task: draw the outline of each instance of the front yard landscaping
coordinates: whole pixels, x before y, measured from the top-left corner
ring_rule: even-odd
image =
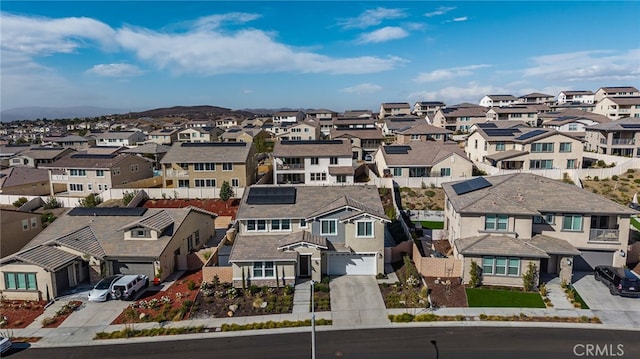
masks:
[[[0,328],[3,329],[7,328],[12,329],[24,328],[33,322],[38,317],[44,313],[46,301],[35,301],[9,300],[4,299],[0,301]]]
[[[450,321],[514,321],[537,322],[553,322],[576,323],[591,323],[602,324],[601,320],[597,317],[586,317],[588,316],[572,317],[546,316],[544,317],[528,316],[523,313],[519,315],[504,316],[496,315],[489,315],[481,314],[480,316],[476,317],[460,315],[452,316],[441,316],[431,313],[415,315],[408,313],[404,313],[397,315],[389,315],[390,321],[398,323],[419,322]]]
[[[398,278],[398,282],[390,284],[383,283],[379,285],[383,299],[387,308],[408,308],[425,307],[427,304],[428,293],[427,289],[422,282],[421,277],[411,259],[406,255],[403,261],[393,264],[395,272]]]
[[[320,283],[314,284],[314,311],[331,311],[330,294],[330,287],[329,283],[330,281],[330,277],[326,276],[322,278]]]
[[[523,292],[519,289],[477,288],[466,288],[466,293],[469,307],[510,307],[533,308],[546,308],[545,304],[541,296],[538,292]]]
[[[75,300],[67,303],[60,309],[57,311],[53,317],[47,317],[42,320],[42,324],[43,328],[56,328],[70,315],[75,311],[79,309],[83,304],[83,302]]]

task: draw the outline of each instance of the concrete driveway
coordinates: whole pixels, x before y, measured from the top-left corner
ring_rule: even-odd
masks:
[[[71,300],[79,300],[84,303],[80,310],[73,312],[59,327],[89,327],[110,325],[115,318],[122,313],[125,308],[132,303],[131,301],[111,300],[104,302],[89,302],[88,297],[89,291],[87,290],[63,297],[58,299],[58,302],[65,303]]]
[[[377,326],[391,323],[387,316],[387,311],[375,277],[373,276],[349,276],[348,275],[333,278],[330,283],[331,299],[331,308],[333,323],[334,326],[355,328],[353,327],[360,327]]]
[[[578,278],[573,284],[576,289],[585,302],[593,312],[595,316],[599,317],[605,324],[640,327],[640,298],[626,298],[615,295],[611,295],[608,288],[604,283],[597,281],[591,273],[577,273],[573,275]]]

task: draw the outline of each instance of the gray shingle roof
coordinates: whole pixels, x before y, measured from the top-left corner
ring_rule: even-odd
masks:
[[[458,239],[454,243],[460,253],[466,256],[480,256],[484,255],[507,256],[518,257],[541,258],[547,258],[549,257],[545,251],[539,248],[529,245],[524,241],[516,238],[504,235],[491,235],[487,234],[479,236]]]
[[[258,237],[254,236],[238,235],[235,239],[229,258],[229,262],[256,261],[297,261],[297,252],[292,251],[278,250],[281,244],[281,240],[288,236],[273,236],[273,235]]]
[[[485,156],[486,159],[498,161],[512,158],[527,154],[530,152],[526,151],[512,150],[508,150],[506,151],[502,151],[489,155]]]
[[[13,258],[39,266],[49,271],[53,272],[66,265],[77,258],[79,258],[79,256],[52,246],[42,245],[15,254],[12,258]]]
[[[309,214],[307,218],[311,218],[318,217],[323,215],[334,211],[339,210],[347,206],[357,210],[363,213],[367,213],[381,218],[387,218],[384,212],[380,212],[379,209],[373,208],[362,203],[358,201],[347,195],[338,198],[334,201],[321,208],[310,214]]]
[[[468,161],[464,150],[456,143],[444,143],[433,141],[413,141],[397,147],[407,146],[411,148],[407,154],[391,154],[386,151],[390,147],[396,147],[395,145],[387,146],[383,146],[379,149],[382,151],[387,166],[391,167],[406,166],[432,166],[455,153],[461,156],[464,160]]]
[[[448,182],[442,185],[446,196],[457,213],[481,214],[486,213],[502,213],[532,215],[538,215],[542,213],[578,213],[619,214],[630,215],[638,212],[591,192],[563,182],[528,173],[518,173],[506,175],[490,176],[484,177],[492,186],[459,195],[455,191],[452,186],[463,181]]]
[[[539,234],[526,242],[533,246],[539,248],[544,251],[548,254],[569,255],[577,256],[582,253],[572,245],[566,241],[548,236]]]
[[[275,143],[273,152],[273,156],[278,157],[352,157],[352,150],[350,142],[344,138],[331,141],[283,141]]]
[[[217,142],[215,143],[200,143],[196,144],[178,143],[173,144],[160,162],[164,164],[179,163],[219,162],[246,163],[253,145],[245,143],[225,143]]]
[[[631,131],[636,132],[640,129],[636,128],[625,128],[621,126],[624,125],[631,124],[636,125],[640,125],[640,118],[636,117],[627,117],[618,120],[599,124],[586,127],[585,129],[588,131]]]
[[[57,238],[52,242],[91,255],[97,258],[105,258],[105,253],[102,247],[90,227],[86,226],[78,230]]]
[[[171,215],[166,211],[163,210],[153,214],[137,221],[128,224],[118,229],[120,230],[124,230],[132,228],[138,226],[144,227],[160,232],[175,222]]]
[[[280,239],[280,243],[278,249],[282,249],[284,248],[293,246],[297,244],[305,243],[313,245],[324,249],[328,249],[326,238],[320,236],[314,235],[307,231],[298,231],[284,237]]]
[[[5,174],[5,176],[0,177],[0,188],[11,187],[11,186],[29,184],[27,183],[48,182],[49,178],[48,170],[39,168],[21,167],[11,167],[0,171],[0,174]]]

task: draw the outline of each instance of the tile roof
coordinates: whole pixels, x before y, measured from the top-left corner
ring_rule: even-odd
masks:
[[[412,141],[403,145],[390,145],[380,147],[387,166],[391,167],[406,166],[432,166],[455,153],[462,157],[462,161],[468,161],[464,150],[456,143],[443,143],[435,141]],[[408,154],[392,154],[387,152],[390,147],[409,147]]]
[[[581,254],[581,252],[568,242],[564,240],[544,235],[539,234],[534,236],[531,240],[526,240],[527,243],[544,251],[548,254],[569,255],[577,256]]]
[[[349,141],[345,139],[340,139],[336,140],[310,141],[282,141],[274,143],[273,156],[278,157],[352,157],[352,149]]]
[[[561,93],[563,93],[568,96],[579,95],[593,95],[595,94],[591,91],[587,90],[572,90],[568,91],[561,91]]]
[[[502,213],[532,215],[540,215],[540,213],[586,213],[632,215],[638,212],[591,192],[570,184],[529,173],[518,173],[513,174],[483,177],[493,185],[460,195],[455,192],[452,186],[463,181],[448,182],[442,185],[446,196],[451,203],[456,212],[473,214],[496,213]]]
[[[39,266],[51,272],[54,272],[79,257],[79,256],[52,246],[43,245],[19,252],[11,256],[4,258],[2,261],[16,259]]]
[[[376,139],[383,140],[384,136],[382,132],[379,128],[367,128],[345,129],[333,129],[333,127],[330,131],[330,138],[335,139],[343,137],[346,138],[350,138],[350,137],[362,139]]]
[[[619,105],[640,105],[640,96],[622,96],[618,97],[606,97],[606,98]]]
[[[385,214],[378,209],[366,205],[358,201],[347,195],[338,198],[334,201],[321,208],[317,209],[315,212],[311,213],[307,216],[307,219],[318,217],[325,215],[334,211],[340,210],[348,206],[354,209],[357,209],[359,213],[366,213],[385,219],[387,218]]]
[[[606,92],[638,92],[638,89],[634,87],[630,86],[621,86],[617,87],[613,86],[615,87],[601,87],[600,89],[605,91]]]
[[[353,175],[355,171],[353,167],[351,166],[330,166],[328,169],[329,174],[332,175]]]
[[[141,131],[108,131],[106,132],[98,133],[96,137],[98,139],[127,139],[133,135],[137,132],[142,133]]]
[[[97,258],[104,258],[105,254],[104,250],[98,241],[90,226],[85,226],[85,227],[57,238],[53,240],[54,243],[91,255]]]
[[[136,221],[128,224],[118,229],[119,230],[125,230],[140,226],[151,229],[160,233],[161,233],[169,226],[174,223],[174,220],[168,212],[162,209],[161,211]]]
[[[454,243],[460,253],[466,256],[480,256],[484,255],[505,256],[519,257],[538,258],[550,258],[544,250],[543,250],[528,244],[524,241],[507,235],[499,235],[487,234],[478,236],[458,239]]]
[[[321,210],[325,210],[336,206],[336,201],[341,200],[346,196],[353,198],[357,198],[359,202],[369,210],[377,214],[384,214],[384,212],[377,188],[374,186],[362,185],[351,185],[349,186],[332,186],[328,187],[320,186],[278,186],[281,187],[292,187],[296,188],[296,199],[294,204],[278,204],[248,205],[246,202],[247,196],[250,191],[246,191],[241,201],[236,217],[238,220],[257,219],[269,219],[280,218],[303,219],[309,218],[313,214]]]
[[[276,235],[257,236],[237,235],[229,256],[229,262],[256,261],[296,261],[298,255],[296,251],[290,251],[277,249],[284,243],[280,241],[289,235],[284,235],[280,236]]]
[[[180,163],[219,162],[245,163],[249,157],[252,148],[251,144],[239,142],[212,142],[210,143],[174,143],[160,162],[163,164]]]
[[[169,152],[170,146],[163,145],[156,143],[147,143],[140,146],[133,147],[122,151],[123,153],[142,154],[157,154]]]
[[[39,182],[49,182],[49,177],[48,170],[39,168],[23,167],[10,167],[6,169],[0,170],[0,174],[4,174],[6,176],[0,176],[0,188],[4,188],[13,186]]]
[[[512,158],[527,154],[530,152],[526,151],[512,150],[506,150],[508,151],[503,151],[497,152],[493,154],[485,156],[486,159],[498,161]]]
[[[502,101],[506,100],[515,101],[517,98],[515,96],[511,95],[488,95],[486,96],[495,101]]]
[[[614,121],[603,123],[586,127],[585,130],[590,131],[632,131],[636,132],[640,130],[639,128],[626,128],[621,125],[640,125],[640,118],[636,117],[626,117],[621,119]]]
[[[64,157],[54,162],[48,164],[44,164],[39,167],[44,168],[70,168],[93,169],[109,169],[128,158],[136,158],[142,161],[141,157],[135,155],[123,154],[101,155],[102,154],[90,155],[81,153],[77,153],[70,156]]]
[[[488,110],[487,108],[479,106],[475,107],[449,107],[439,110],[444,116],[448,118],[455,117],[481,117],[485,118]]]
[[[69,148],[57,147],[35,147],[28,150],[22,152],[18,155],[32,158],[36,160],[52,160],[63,155],[67,153],[75,152],[76,151]]]
[[[328,249],[326,238],[320,236],[314,235],[307,231],[299,231],[283,237],[279,241],[279,245],[278,249],[283,249],[287,247],[295,246],[297,244],[305,243],[310,244],[323,249]]]
[[[396,108],[410,108],[410,105],[407,103],[382,103],[382,107],[385,109]]]
[[[419,124],[407,129],[397,132],[398,134],[407,135],[411,135],[415,134],[420,135],[425,134],[423,135],[432,134],[451,134],[454,132],[444,128],[424,123]]]

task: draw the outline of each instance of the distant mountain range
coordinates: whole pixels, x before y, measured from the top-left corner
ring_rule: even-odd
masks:
[[[58,108],[54,107],[26,107],[16,108],[0,111],[0,122],[8,122],[21,120],[52,119],[68,119],[90,117],[96,117],[106,115],[128,112],[127,110],[119,109],[113,109],[89,106],[80,106],[76,107],[62,107]]]
[[[184,117],[193,119],[194,118],[204,118],[224,116],[252,117],[255,113],[241,110],[234,110],[222,107],[203,105],[205,106],[176,106],[168,108],[161,108],[138,112],[133,112],[124,114],[122,115],[128,118],[153,117],[155,118],[160,117]]]

